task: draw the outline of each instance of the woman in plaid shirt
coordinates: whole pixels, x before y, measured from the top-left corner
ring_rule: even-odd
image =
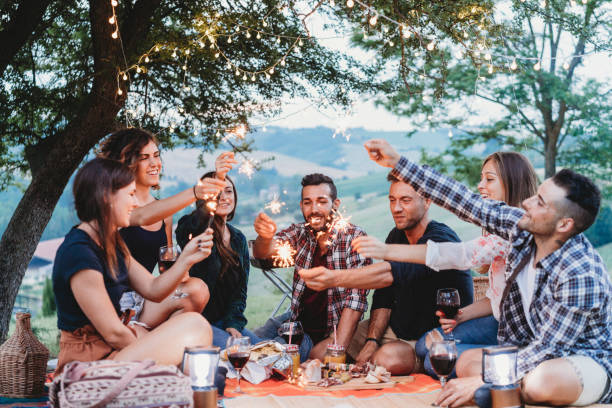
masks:
[[[612,376],[612,283],[601,258],[582,232],[594,222],[600,205],[600,192],[590,179],[569,170],[562,170],[539,186],[538,194],[524,201],[522,209],[511,207],[500,202],[485,200],[462,184],[435,171],[427,166],[420,166],[402,157],[384,140],[370,140],[365,145],[371,159],[383,166],[393,168],[391,174],[412,185],[419,193],[462,218],[512,242],[512,248],[507,261],[509,276],[500,307],[499,344],[519,346],[518,371],[522,381],[522,394],[526,402],[554,405],[586,405],[598,402],[612,402],[611,380]],[[476,389],[481,385],[481,353],[475,349],[463,354],[457,368],[460,378],[449,382],[436,401],[440,405],[457,406],[470,402]]]

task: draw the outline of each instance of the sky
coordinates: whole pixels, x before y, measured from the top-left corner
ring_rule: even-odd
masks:
[[[374,97],[370,95],[362,97],[356,100],[352,108],[352,114],[347,116],[345,112],[338,112],[328,109],[323,111],[319,105],[308,100],[288,100],[283,103],[284,108],[282,113],[277,117],[263,120],[253,120],[254,124],[261,126],[265,124],[290,128],[325,126],[333,129],[356,128],[362,127],[369,130],[402,131],[408,131],[412,129],[412,120],[404,117],[399,117],[390,113],[383,108],[374,106]],[[348,38],[339,33],[323,27],[325,21],[319,14],[315,14],[306,21],[311,32],[315,37],[320,38],[320,43],[332,49],[342,51],[359,60],[365,62],[372,58],[373,54],[349,45]],[[612,66],[611,54],[603,53],[586,57],[579,71],[581,75],[597,77],[601,80],[606,78],[611,80],[612,76],[607,67]],[[502,113],[501,109],[492,104],[481,101],[474,101],[480,112],[485,113],[478,118],[471,118],[471,125],[476,125],[478,120],[482,120],[482,117],[491,118]],[[568,42],[566,46],[572,46]]]

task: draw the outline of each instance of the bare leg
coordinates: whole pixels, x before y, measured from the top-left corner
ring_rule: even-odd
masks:
[[[402,341],[394,341],[382,345],[374,354],[371,360],[374,364],[384,366],[392,375],[406,375],[411,373],[415,369],[416,358],[415,351],[411,345]]]
[[[482,376],[482,348],[478,348],[476,349],[470,349],[465,351],[460,355],[456,365],[456,371],[457,377],[463,377]]]
[[[199,313],[189,312],[174,317],[163,323],[156,328],[140,337],[131,344],[120,351],[114,356],[113,360],[134,361],[153,359],[157,364],[177,365],[181,363],[185,347],[210,345],[212,341],[212,331],[208,322]]]
[[[210,296],[207,285],[200,278],[189,278],[186,283],[181,283],[178,287],[179,291],[183,292],[188,295],[180,299],[173,299],[171,295],[162,301],[158,303],[146,300],[141,314],[139,320],[152,328],[155,328],[170,317],[185,312],[194,312],[201,313],[208,301]]]
[[[580,379],[571,363],[564,359],[560,358],[556,359],[548,360],[540,364],[523,378],[522,390],[522,394],[524,401],[530,404],[543,405],[567,405],[576,401],[582,392],[582,387]]]

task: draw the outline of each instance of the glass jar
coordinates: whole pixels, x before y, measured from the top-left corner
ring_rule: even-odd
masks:
[[[328,344],[326,353],[324,357],[324,366],[329,368],[324,373],[324,377],[328,377],[331,370],[330,363],[342,364],[346,364],[346,355],[344,346],[337,344]]]
[[[300,361],[299,346],[295,344],[289,344],[285,346],[285,351],[288,356],[291,357],[292,363],[292,376],[295,380],[299,376]]]

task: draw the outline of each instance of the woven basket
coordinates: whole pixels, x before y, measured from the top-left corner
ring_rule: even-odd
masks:
[[[0,396],[15,398],[28,398],[39,397],[44,394],[44,384],[49,351],[35,336],[30,327],[30,313],[16,313],[16,329],[12,336],[0,347]]]
[[[482,299],[486,297],[486,292],[489,286],[489,279],[487,275],[483,276],[474,276],[473,278],[474,298],[474,302]]]

